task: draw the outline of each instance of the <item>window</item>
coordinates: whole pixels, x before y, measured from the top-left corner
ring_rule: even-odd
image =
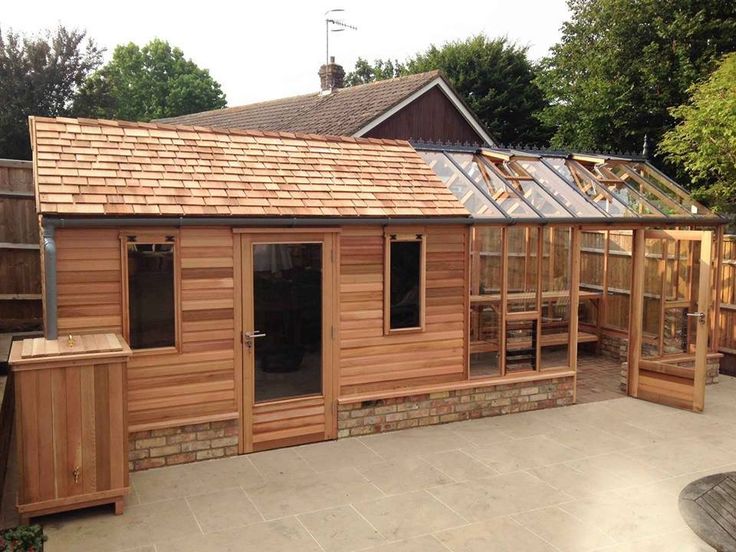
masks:
[[[176,346],[175,264],[175,252],[174,237],[166,238],[167,243],[139,243],[135,237],[127,237],[127,276],[128,338],[132,349],[150,349]]]
[[[424,309],[424,243],[423,234],[411,234],[407,236],[396,234],[388,234],[386,250],[386,288],[384,322],[385,328],[385,333],[407,330],[419,330],[423,329]]]

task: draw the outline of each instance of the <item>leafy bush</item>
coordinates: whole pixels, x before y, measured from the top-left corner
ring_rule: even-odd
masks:
[[[28,526],[19,526],[15,528],[6,530],[0,533],[0,552],[43,552],[43,544],[47,539],[40,525],[35,524]]]

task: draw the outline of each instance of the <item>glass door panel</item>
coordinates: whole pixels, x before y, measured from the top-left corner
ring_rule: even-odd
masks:
[[[321,243],[255,243],[253,247],[253,314],[255,330],[249,336],[254,355],[254,394],[257,402],[322,393],[322,367],[323,363],[322,338],[323,319],[322,306],[322,262],[323,252]]]

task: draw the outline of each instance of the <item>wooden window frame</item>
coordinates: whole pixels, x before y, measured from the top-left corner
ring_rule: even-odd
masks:
[[[158,244],[173,245],[174,261],[174,336],[175,342],[173,346],[138,349],[131,347],[134,356],[180,353],[182,341],[181,337],[182,325],[181,282],[180,235],[177,229],[152,231],[149,229],[135,230],[121,231],[119,235],[121,252],[121,274],[123,335],[127,342],[130,343],[130,320],[129,311],[130,307],[129,294],[128,261],[127,245],[130,237],[135,237],[135,243],[144,244]]]
[[[384,335],[392,335],[425,332],[426,298],[426,265],[427,235],[424,227],[411,229],[407,228],[394,229],[386,228],[384,234]],[[391,244],[397,242],[420,242],[419,298],[419,326],[407,328],[391,328]]]

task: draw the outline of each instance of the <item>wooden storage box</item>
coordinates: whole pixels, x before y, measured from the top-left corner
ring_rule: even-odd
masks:
[[[14,343],[10,355],[15,387],[16,423],[19,478],[18,507],[22,522],[27,522],[30,517],[113,502],[117,513],[122,513],[124,495],[129,491],[126,386],[127,359],[132,352],[120,334],[67,336],[56,340],[37,338]]]

